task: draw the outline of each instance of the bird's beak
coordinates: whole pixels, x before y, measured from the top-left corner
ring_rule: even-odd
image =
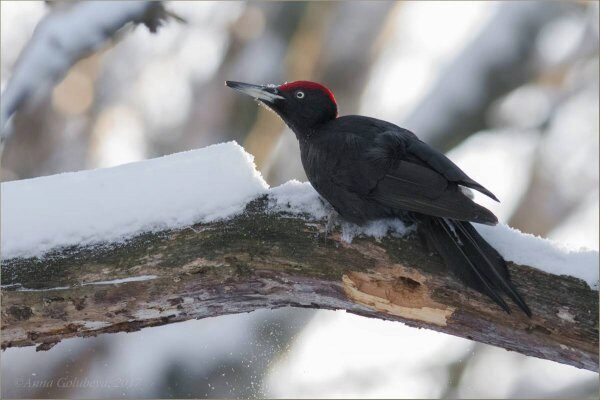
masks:
[[[284,97],[280,96],[276,87],[274,86],[261,85],[257,85],[239,82],[231,81],[226,81],[225,85],[235,90],[239,91],[256,99],[258,99],[268,103],[274,103],[278,99],[284,99]]]

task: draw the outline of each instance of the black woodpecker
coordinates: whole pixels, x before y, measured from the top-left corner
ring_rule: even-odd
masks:
[[[307,81],[298,81],[281,85],[256,85],[227,80],[226,85],[258,100],[278,114],[295,134],[299,142],[302,163],[308,179],[319,194],[346,220],[360,224],[376,219],[395,217],[417,225],[417,230],[431,248],[438,252],[449,269],[467,285],[487,295],[507,313],[511,310],[500,293],[505,293],[522,311],[531,317],[531,311],[511,281],[506,263],[500,254],[480,236],[470,222],[493,225],[499,222],[492,212],[472,201],[464,188],[474,189],[498,201],[491,192],[468,176],[447,157],[419,139],[415,134],[392,123],[368,117],[354,115],[338,116],[337,105],[333,93],[323,85]]]

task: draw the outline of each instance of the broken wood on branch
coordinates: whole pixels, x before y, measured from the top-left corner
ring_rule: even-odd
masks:
[[[388,236],[380,240],[368,237],[355,238],[351,244],[342,241],[340,231],[334,231],[324,240],[325,222],[267,210],[267,201],[263,198],[250,203],[243,214],[227,220],[197,225],[187,228],[140,235],[123,243],[59,249],[38,258],[16,258],[5,260],[2,265],[2,348],[37,345],[39,349],[48,349],[63,339],[78,336],[95,336],[102,333],[137,331],[142,328],[193,319],[288,306],[321,309],[343,309],[362,316],[403,322],[410,326],[431,329],[533,356],[596,371],[598,367],[598,294],[583,281],[573,277],[553,275],[528,266],[509,264],[512,279],[533,311],[533,318],[528,318],[513,305],[514,312],[508,315],[484,296],[466,287],[446,271],[440,258],[426,250],[416,235]]]

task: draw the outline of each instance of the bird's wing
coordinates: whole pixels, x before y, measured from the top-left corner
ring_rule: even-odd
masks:
[[[457,185],[449,181],[435,170],[420,165],[405,161],[400,161],[395,168],[391,169],[381,178],[368,196],[372,199],[385,206],[401,210],[411,211],[434,216],[494,225],[498,219],[487,209],[475,203],[460,190]]]
[[[444,157],[447,162],[441,161],[434,154],[425,160],[415,160],[414,150],[425,157],[428,150],[413,145],[417,140],[414,136],[395,131],[380,133],[367,143],[363,137],[349,137],[344,144],[344,154],[350,156],[342,158],[344,164],[332,178],[333,182],[347,190],[375,201],[384,206],[400,210],[411,211],[434,216],[495,225],[498,219],[487,209],[475,203],[461,191],[455,178],[457,177],[470,184],[478,184],[469,178],[449,160]],[[429,162],[434,163],[437,167],[432,167]],[[451,166],[455,167],[458,172],[454,171]]]
[[[442,175],[449,181],[474,189],[497,201],[499,201],[495,195],[487,189],[472,179],[455,164],[443,154],[439,152],[425,143],[417,139],[418,140],[410,140],[407,144],[406,150],[411,155],[417,158]]]

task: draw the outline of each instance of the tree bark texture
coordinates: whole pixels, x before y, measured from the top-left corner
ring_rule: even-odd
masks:
[[[512,279],[533,311],[533,318],[528,318],[514,306],[512,314],[506,314],[486,297],[466,287],[447,272],[440,258],[426,250],[414,233],[399,237],[388,236],[380,240],[368,237],[357,237],[350,244],[343,241],[339,230],[332,230],[325,240],[325,222],[268,211],[265,198],[250,202],[244,213],[231,219],[175,230],[144,234],[121,243],[59,249],[40,258],[16,258],[5,260],[2,265],[2,313],[1,348],[37,345],[39,350],[48,349],[63,339],[78,336],[95,336],[102,333],[137,331],[142,328],[193,319],[288,306],[321,309],[343,309],[366,317],[400,321],[410,326],[431,329],[533,356],[596,371],[598,367],[598,293],[575,277],[552,275],[531,267],[509,263]]]

